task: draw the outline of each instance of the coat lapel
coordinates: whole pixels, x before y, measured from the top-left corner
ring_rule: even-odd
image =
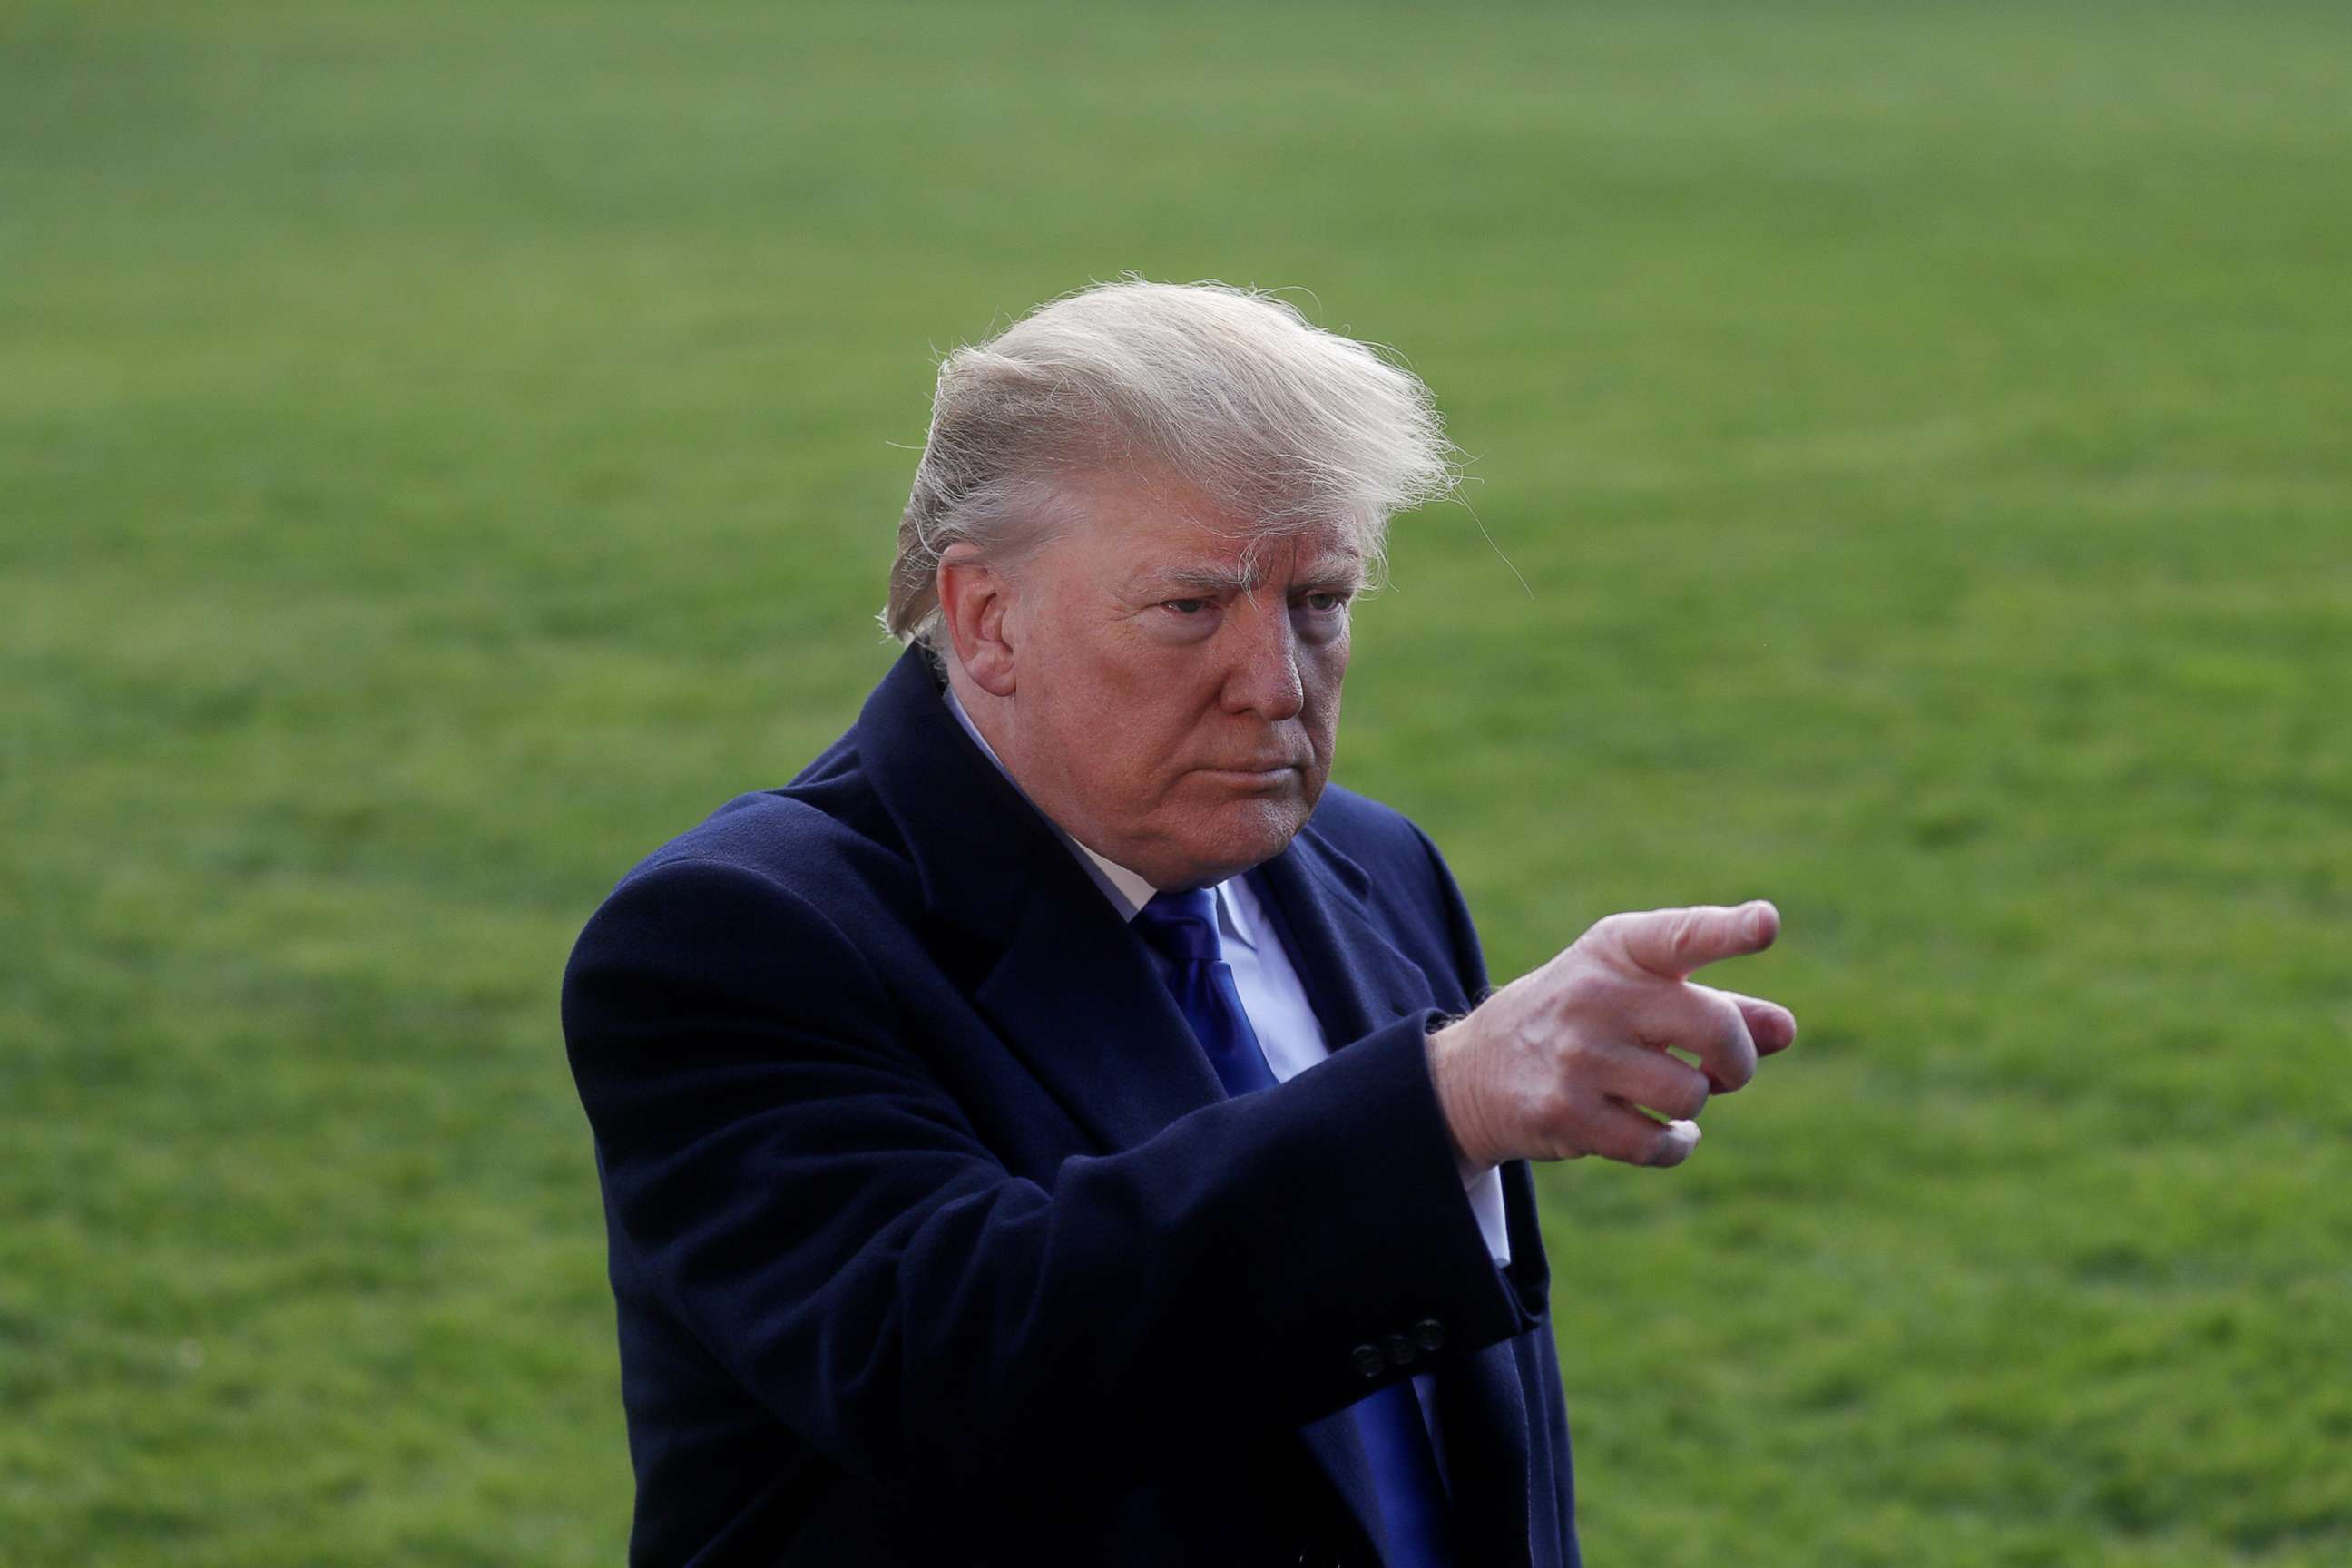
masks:
[[[973,998],[1027,1066],[1051,1090],[1071,1116],[1113,1152],[1139,1144],[1187,1112],[1225,1098],[1223,1088],[1142,950],[1099,891],[1069,864],[1081,886],[1058,897],[1031,897],[1002,956]],[[1056,844],[1052,852],[1068,862],[1067,852]]]
[[[1425,973],[1385,938],[1365,904],[1370,878],[1352,859],[1311,838],[1311,823],[1281,854],[1253,871],[1328,1040],[1337,1048],[1407,1013],[1433,1004],[1434,995]]]
[[[973,1000],[1071,1118],[1109,1152],[1139,1144],[1183,1114],[1224,1097],[1213,1069],[1140,947],[1055,830],[970,738],[945,705],[939,679],[919,650],[909,649],[867,700],[855,735],[862,762],[908,850],[932,915],[971,936],[982,967]]]

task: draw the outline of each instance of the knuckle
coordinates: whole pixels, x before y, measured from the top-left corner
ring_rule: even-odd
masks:
[[[1753,1053],[1749,1052],[1729,1057],[1717,1070],[1717,1076],[1727,1091],[1736,1091],[1746,1087],[1753,1079],[1757,1070]]]
[[[1692,1072],[1684,1083],[1681,1102],[1678,1106],[1665,1108],[1682,1119],[1694,1120],[1702,1112],[1709,1099],[1710,1091],[1703,1075]]]
[[[1517,1108],[1521,1121],[1539,1141],[1558,1142],[1566,1140],[1572,1132],[1577,1118],[1577,1110],[1572,1094],[1565,1085],[1556,1084],[1538,1089],[1524,1098]]]
[[[1571,957],[1589,958],[1622,948],[1627,939],[1627,917],[1622,914],[1610,914],[1596,921],[1560,953],[1559,959],[1564,960]]]
[[[1589,1016],[1605,1012],[1611,1005],[1616,987],[1609,976],[1592,966],[1580,965],[1567,972],[1556,992],[1556,1004],[1561,1012],[1574,1016]]]
[[[1678,960],[1690,960],[1700,952],[1706,933],[1707,911],[1703,908],[1688,908],[1677,910],[1670,925],[1669,948]]]
[[[1727,997],[1718,997],[1715,1004],[1718,1010],[1718,1041],[1713,1066],[1718,1079],[1729,1089],[1742,1088],[1756,1075],[1758,1049],[1739,1009]]]
[[[1593,1131],[1589,1142],[1592,1151],[1610,1160],[1631,1164],[1647,1163],[1650,1153],[1650,1145],[1646,1136],[1637,1129],[1629,1128],[1613,1121]]]

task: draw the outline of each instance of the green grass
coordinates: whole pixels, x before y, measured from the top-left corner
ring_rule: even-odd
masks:
[[[1502,975],[1533,965],[1608,910],[1769,893],[1787,915],[1782,947],[1726,977],[1793,1005],[1806,1033],[1673,1176],[1570,1164],[1543,1178],[1588,1553],[1601,1564],[2305,1566],[2352,1557],[2352,725],[2351,18],[2338,6],[1244,8],[4,4],[0,4],[0,1563],[613,1563],[629,1496],[593,1171],[553,1015],[557,973],[579,922],[629,862],[735,792],[780,782],[845,724],[889,657],[870,622],[926,408],[929,356],[1046,296],[1118,271],[1308,287],[1319,320],[1406,350],[1475,457],[1473,503],[1402,521],[1391,588],[1362,612],[1339,776],[1415,814],[1453,857]]]

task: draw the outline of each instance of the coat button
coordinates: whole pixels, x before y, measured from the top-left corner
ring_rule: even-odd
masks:
[[[1382,1342],[1387,1360],[1391,1363],[1400,1367],[1408,1365],[1416,1358],[1417,1352],[1412,1344],[1402,1334],[1392,1334],[1386,1337]]]
[[[1445,1333],[1443,1324],[1435,1319],[1425,1319],[1412,1325],[1412,1334],[1414,1342],[1423,1352],[1434,1352],[1440,1349],[1445,1342]]]
[[[1384,1365],[1384,1359],[1380,1348],[1368,1343],[1357,1345],[1351,1353],[1354,1366],[1360,1374],[1369,1379],[1380,1376]]]

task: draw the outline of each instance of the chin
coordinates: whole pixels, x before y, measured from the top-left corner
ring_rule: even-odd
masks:
[[[1215,832],[1204,835],[1185,847],[1213,882],[1235,875],[1280,854],[1304,825],[1312,807],[1294,796],[1238,801],[1222,810]]]

